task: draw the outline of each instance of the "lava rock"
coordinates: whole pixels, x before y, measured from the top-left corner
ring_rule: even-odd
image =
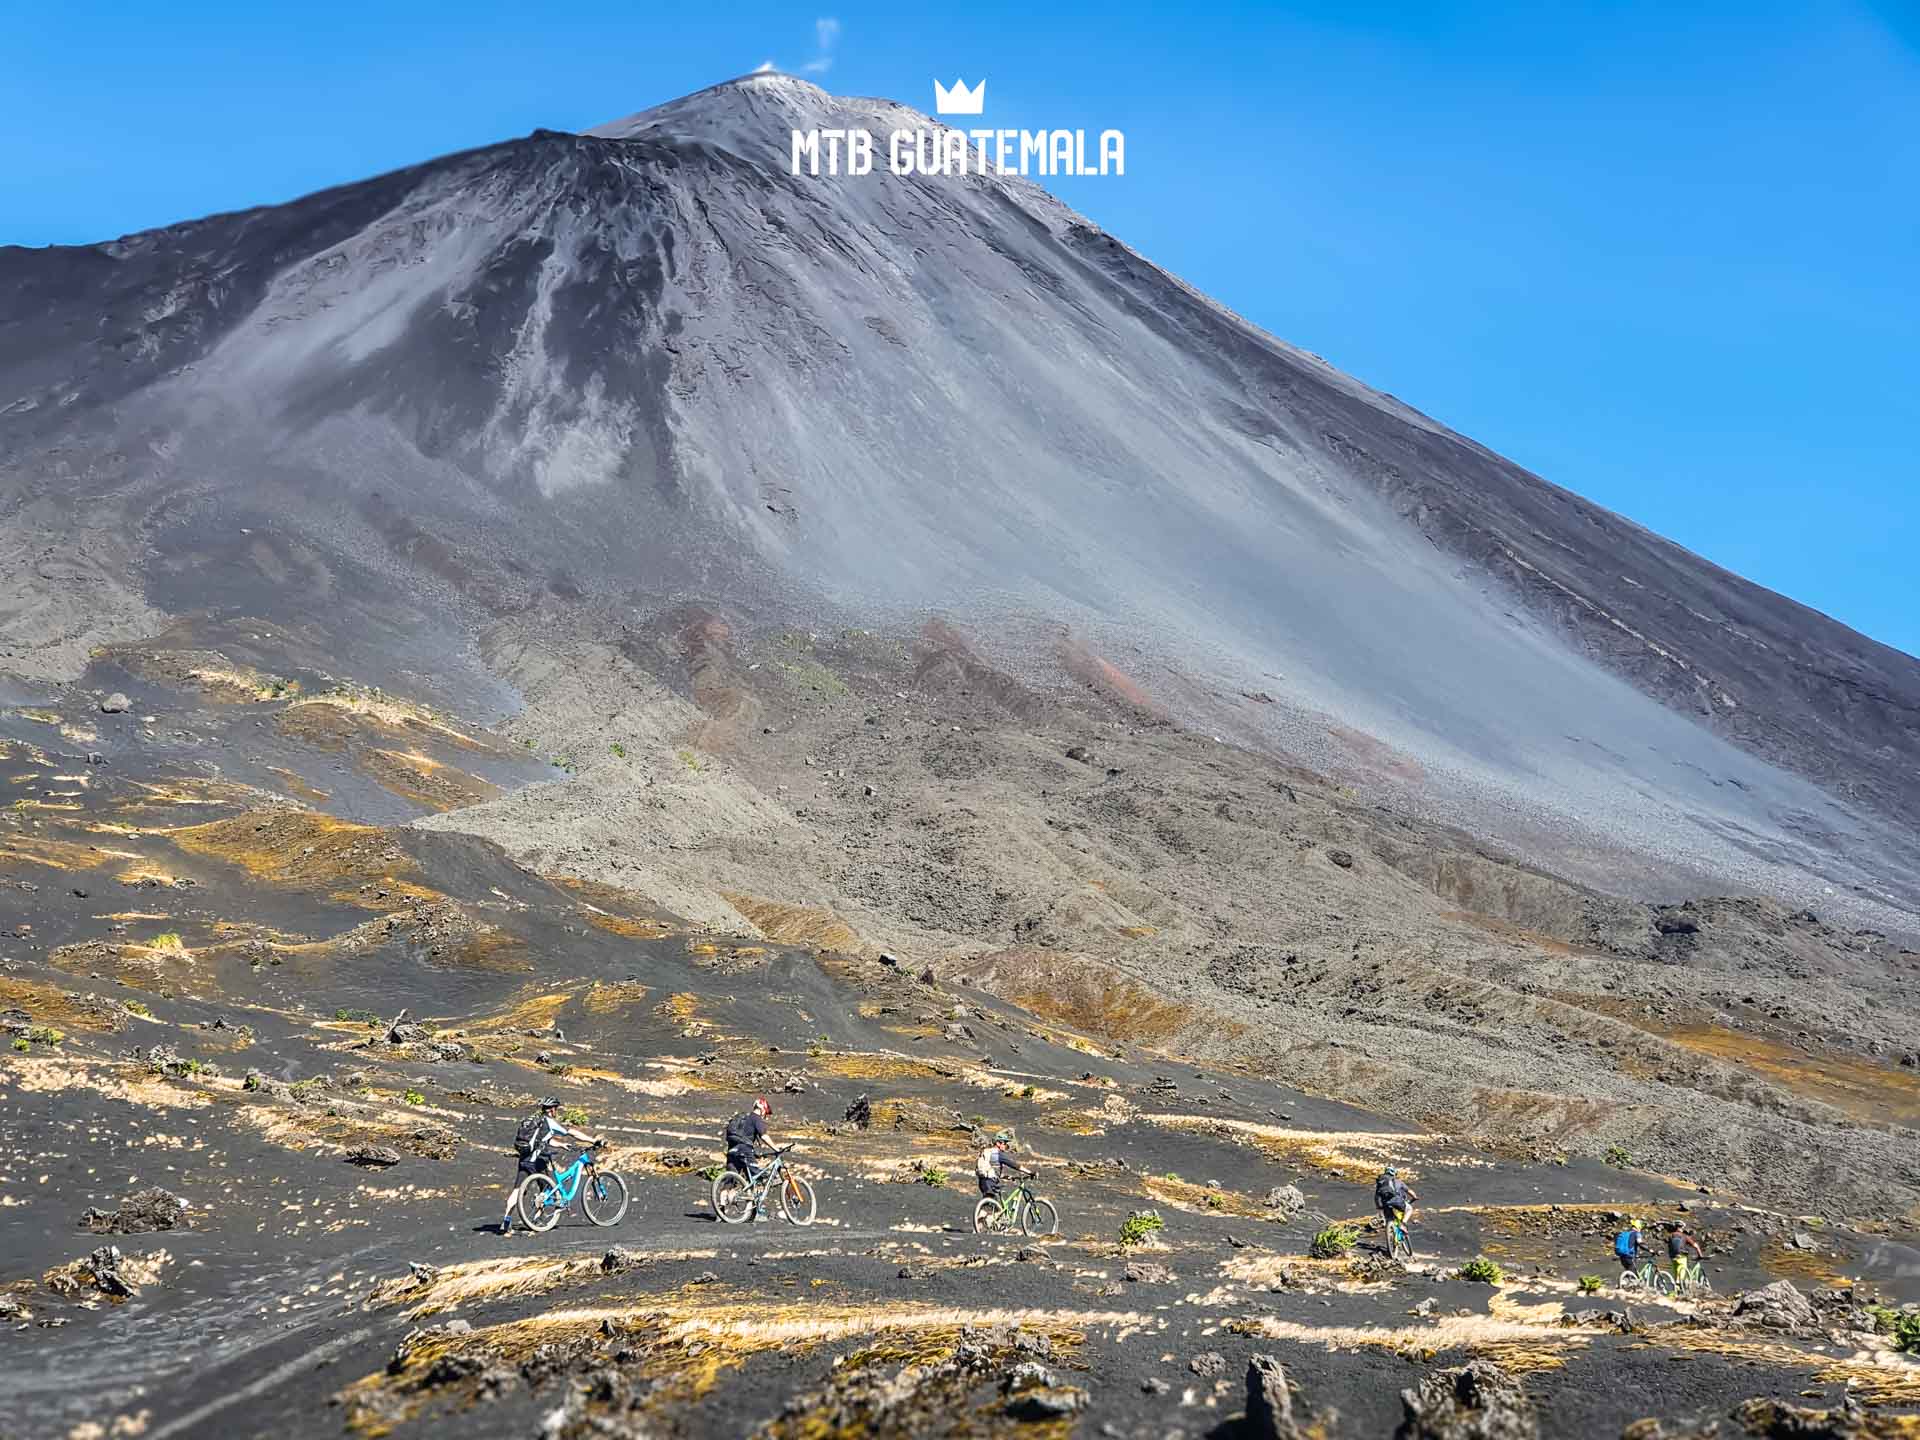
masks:
[[[1488,1361],[1474,1361],[1464,1366],[1428,1374],[1416,1388],[1402,1391],[1403,1418],[1395,1440],[1536,1440],[1540,1431],[1532,1403],[1519,1383],[1502,1368]]]
[[[1284,1370],[1280,1362],[1271,1355],[1259,1354],[1250,1358],[1246,1378],[1247,1401],[1244,1433],[1256,1440],[1299,1440],[1300,1432],[1292,1414],[1291,1399]]]
[[[164,1189],[152,1188],[135,1194],[111,1212],[89,1207],[80,1218],[79,1227],[92,1233],[121,1235],[190,1228],[188,1201]]]
[[[1780,1280],[1759,1289],[1743,1293],[1737,1301],[1734,1312],[1735,1317],[1753,1325],[1790,1332],[1811,1329],[1816,1323],[1816,1315],[1811,1304],[1790,1281]]]
[[[104,698],[99,702],[99,708],[102,713],[111,714],[118,714],[127,712],[131,707],[131,701],[124,693],[115,691]]]
[[[1207,1352],[1191,1358],[1187,1367],[1192,1373],[1203,1378],[1215,1377],[1225,1372],[1226,1365],[1224,1357],[1219,1352]]]
[[[391,1147],[367,1144],[355,1147],[347,1152],[344,1157],[347,1163],[370,1168],[386,1168],[399,1163],[402,1158],[401,1152]]]
[[[1290,1184],[1270,1188],[1263,1201],[1266,1208],[1275,1212],[1277,1219],[1290,1220],[1306,1207],[1306,1197],[1297,1185]]]

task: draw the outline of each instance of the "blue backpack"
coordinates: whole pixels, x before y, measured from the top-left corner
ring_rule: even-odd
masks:
[[[1624,1262],[1629,1262],[1635,1258],[1637,1249],[1634,1232],[1630,1230],[1624,1230],[1616,1236],[1615,1243],[1616,1254]]]

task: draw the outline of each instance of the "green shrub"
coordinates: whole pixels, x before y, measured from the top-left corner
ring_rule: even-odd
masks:
[[[1910,1311],[1902,1311],[1897,1313],[1893,1322],[1891,1333],[1898,1348],[1905,1351],[1920,1353],[1920,1312]]]
[[[558,1114],[563,1124],[570,1126],[584,1126],[588,1121],[588,1114],[584,1107],[578,1106],[569,1106],[563,1108]]]
[[[64,1038],[63,1032],[46,1025],[38,1025],[30,1028],[24,1037],[33,1043],[48,1045],[58,1045]]]
[[[125,1010],[134,1015],[144,1018],[152,1018],[152,1013],[149,1007],[143,1002],[135,1000],[123,1002]]]
[[[1582,1275],[1577,1282],[1577,1288],[1580,1294],[1587,1295],[1595,1294],[1601,1291],[1605,1283],[1602,1277],[1594,1275]]]
[[[695,773],[699,773],[703,768],[702,762],[692,750],[682,749],[677,752],[677,757],[686,768]]]
[[[613,756],[618,759],[625,759],[627,754],[625,746],[619,742],[613,742],[609,748]]]
[[[403,1098],[405,1103],[412,1106],[419,1106],[424,1104],[426,1098],[423,1093],[415,1089],[409,1089],[404,1092]]]
[[[1624,1169],[1631,1165],[1631,1155],[1621,1146],[1617,1144],[1608,1147],[1603,1156],[1605,1163],[1616,1168]]]
[[[31,1045],[29,1041],[23,1036],[18,1036],[12,1042],[12,1050],[23,1053],[30,1051]]]
[[[1019,1091],[1020,1098],[1031,1100],[1036,1096],[1036,1088],[1033,1084],[1028,1084]]]
[[[1150,1236],[1164,1228],[1164,1222],[1157,1211],[1149,1209],[1133,1212],[1122,1224],[1118,1233],[1119,1244],[1126,1249],[1145,1242]]]
[[[1496,1285],[1504,1280],[1504,1272],[1499,1265],[1483,1256],[1479,1256],[1463,1265],[1457,1273],[1457,1278],[1468,1281]]]
[[[949,1173],[943,1169],[938,1167],[929,1166],[922,1169],[918,1176],[918,1182],[934,1188],[943,1187],[948,1183]]]
[[[334,1021],[339,1022],[348,1022],[374,1024],[378,1022],[378,1016],[370,1010],[359,1008],[338,1008],[334,1013]]]
[[[1310,1242],[1308,1253],[1311,1258],[1322,1259],[1334,1259],[1343,1257],[1351,1251],[1358,1238],[1358,1231],[1352,1227],[1336,1223],[1319,1231]]]
[[[1205,1205],[1211,1210],[1217,1211],[1223,1208],[1225,1202],[1219,1193],[1210,1191],[1204,1198]]]
[[[710,1183],[717,1180],[724,1171],[724,1166],[717,1164],[710,1164],[700,1169],[698,1173],[702,1178]]]

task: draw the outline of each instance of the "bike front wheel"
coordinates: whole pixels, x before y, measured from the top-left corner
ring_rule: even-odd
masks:
[[[1022,1231],[1029,1237],[1039,1238],[1054,1235],[1058,1228],[1058,1218],[1056,1209],[1051,1203],[1041,1199],[1032,1199],[1024,1208],[1021,1215]]]
[[[721,1221],[730,1224],[738,1224],[750,1219],[754,1208],[753,1188],[747,1178],[733,1171],[725,1171],[712,1182],[710,1197],[712,1207]]]
[[[565,1207],[556,1182],[541,1173],[528,1176],[519,1189],[516,1205],[519,1216],[528,1229],[537,1233],[547,1232],[557,1224]]]
[[[629,1203],[629,1192],[623,1177],[616,1173],[595,1171],[583,1184],[582,1207],[589,1221],[595,1225],[605,1227],[615,1225],[625,1216]]]
[[[789,1175],[783,1178],[778,1197],[780,1209],[785,1219],[798,1226],[809,1226],[815,1221],[817,1210],[817,1197],[813,1186],[808,1181]]]

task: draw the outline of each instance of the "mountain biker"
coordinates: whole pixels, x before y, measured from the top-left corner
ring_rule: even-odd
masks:
[[[1633,1272],[1639,1259],[1646,1253],[1644,1249],[1644,1236],[1638,1219],[1629,1217],[1626,1228],[1617,1234],[1614,1240],[1614,1252],[1623,1270]]]
[[[1420,1197],[1411,1190],[1400,1176],[1396,1166],[1389,1165],[1376,1180],[1375,1202],[1390,1236],[1392,1225],[1397,1222],[1404,1225],[1410,1217],[1412,1205]]]
[[[1689,1263],[1696,1274],[1703,1271],[1704,1253],[1696,1238],[1692,1235],[1685,1220],[1676,1220],[1670,1225],[1667,1241],[1669,1257],[1677,1284],[1683,1282],[1688,1278]]]
[[[536,1112],[522,1120],[515,1137],[515,1148],[518,1159],[516,1180],[509,1188],[499,1234],[511,1234],[514,1202],[520,1187],[530,1175],[537,1173],[553,1174],[551,1148],[555,1139],[566,1138],[587,1145],[604,1143],[600,1137],[588,1136],[565,1125],[557,1118],[561,1103],[557,1098],[548,1097],[540,1101]]]
[[[1000,1131],[993,1136],[991,1142],[980,1154],[976,1163],[976,1178],[981,1195],[996,1200],[1000,1198],[1003,1178],[1008,1171],[1029,1175],[1033,1172],[1014,1161],[1010,1153],[1012,1138],[1008,1132]]]
[[[726,1125],[723,1136],[726,1153],[726,1169],[750,1179],[754,1161],[762,1154],[773,1150],[767,1123],[773,1112],[771,1102],[763,1095],[755,1098],[749,1109],[733,1117]],[[756,1192],[753,1220],[765,1219],[762,1193]]]

